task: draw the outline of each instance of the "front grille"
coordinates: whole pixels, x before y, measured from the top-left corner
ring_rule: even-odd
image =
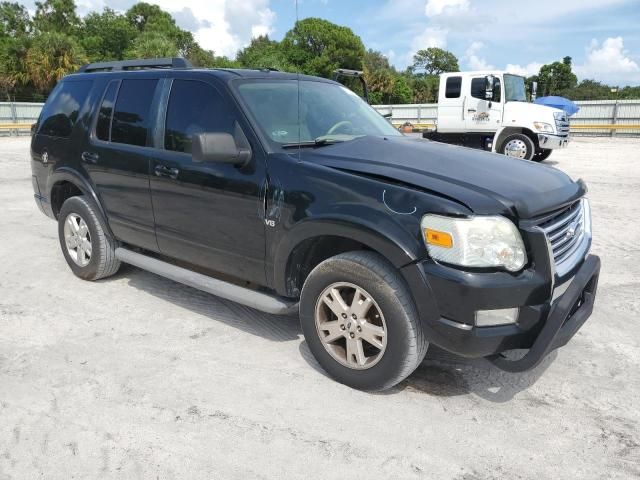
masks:
[[[565,136],[569,134],[570,124],[566,115],[567,114],[561,114],[559,115],[555,115],[555,119],[556,127],[559,136]]]
[[[538,226],[544,231],[551,245],[553,256],[556,266],[561,264],[570,257],[573,253],[579,249],[583,242],[587,241],[590,234],[585,227],[585,218],[583,200],[580,200],[550,216],[546,217]]]

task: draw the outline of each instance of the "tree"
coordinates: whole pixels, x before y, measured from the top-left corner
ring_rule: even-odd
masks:
[[[563,62],[555,62],[548,64],[542,66],[535,80],[538,82],[538,96],[542,96],[555,95],[573,88],[577,86],[577,77],[572,71],[572,58],[568,56],[563,58]]]
[[[27,52],[25,62],[25,66],[31,82],[37,90],[43,93],[47,92],[64,76],[75,71],[88,61],[84,52],[75,39],[62,33],[50,32],[44,32],[35,37],[31,46]]]
[[[281,71],[290,71],[295,69],[289,62],[283,48],[279,42],[272,40],[266,35],[261,35],[252,39],[250,45],[239,51],[236,56],[236,59],[241,66],[248,68],[274,68]]]
[[[30,33],[32,26],[28,11],[24,6],[17,3],[12,3],[4,1],[0,3],[0,38],[5,37],[20,37],[25,36]]]
[[[46,0],[43,2],[36,2],[36,12],[33,21],[36,31],[41,33],[46,32],[61,33],[73,36],[77,34],[81,21],[76,12],[76,6],[74,0]]]
[[[364,69],[373,72],[383,69],[388,70],[395,70],[389,63],[389,59],[380,52],[370,49],[365,52],[364,59]]]
[[[87,15],[84,20],[84,24],[81,34],[81,43],[91,61],[119,60],[123,59],[127,50],[138,33],[135,27],[130,24],[127,17],[109,8],[105,8],[102,13],[93,12]]]
[[[130,47],[125,53],[126,58],[148,58],[175,57],[178,53],[178,49],[174,42],[157,32],[152,31],[150,32],[145,32],[137,36]]]
[[[282,42],[283,49],[290,63],[297,69],[303,73],[331,78],[335,69],[344,68],[362,70],[363,65],[364,49],[361,39],[348,28],[336,25],[326,20],[315,18],[307,18],[297,22],[293,28],[287,32]]]
[[[411,89],[407,80],[404,76],[398,76],[394,79],[394,83],[390,99],[392,103],[397,103],[401,104],[410,103],[412,100],[412,93]]]
[[[445,72],[456,72],[460,70],[457,58],[450,52],[437,47],[428,47],[430,48],[420,50],[413,56],[413,64],[410,68],[412,73],[418,72],[427,75],[438,75]]]
[[[150,4],[143,2],[136,4],[126,12],[126,16],[130,24],[140,32],[149,34],[154,33],[172,43],[176,46],[174,55],[178,55],[186,56],[196,43],[191,33],[181,29],[177,26],[174,19],[169,13],[162,10],[159,6]],[[160,43],[157,39],[154,43],[159,47]],[[147,43],[151,38],[150,34],[146,39]]]
[[[423,76],[410,76],[410,85],[413,96],[411,103],[433,103],[437,102],[439,85],[439,76],[435,75],[427,75]]]
[[[225,56],[216,56],[214,51],[202,49],[196,42],[194,44],[187,54],[186,58],[196,67],[207,68],[237,68],[240,66],[238,62],[231,60]]]

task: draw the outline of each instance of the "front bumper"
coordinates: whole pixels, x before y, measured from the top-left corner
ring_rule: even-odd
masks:
[[[567,147],[569,142],[569,135],[561,136],[546,134],[538,134],[538,143],[540,148],[547,149],[558,149]]]
[[[566,344],[592,313],[600,267],[599,257],[590,255],[560,278],[551,265],[541,259],[536,265],[517,274],[506,272],[469,272],[438,264],[429,260],[404,267],[402,272],[413,294],[428,340],[439,347],[461,356],[474,358],[487,357],[500,368],[511,371],[523,371],[534,367],[552,350]],[[477,327],[474,323],[476,310],[519,307],[518,321],[514,324],[483,327]],[[517,361],[511,361],[499,355],[507,350],[528,349],[527,355]],[[542,235],[531,237],[532,249],[547,252],[546,241]],[[561,286],[554,290],[554,285]]]

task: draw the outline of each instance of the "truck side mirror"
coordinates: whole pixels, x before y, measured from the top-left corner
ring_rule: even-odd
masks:
[[[194,162],[208,162],[225,163],[237,165],[245,165],[250,161],[252,154],[250,148],[242,148],[238,147],[234,138],[230,133],[201,133],[193,135],[192,140],[192,157]]]
[[[531,87],[531,94],[532,100],[535,100],[537,95],[537,89],[538,83],[535,81],[533,81]]]
[[[485,77],[485,99],[489,101],[493,100],[493,90],[494,86],[495,78],[493,75],[489,75]]]

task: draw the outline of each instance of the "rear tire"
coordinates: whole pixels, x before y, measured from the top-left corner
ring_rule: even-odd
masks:
[[[524,134],[517,133],[510,135],[503,141],[499,151],[504,155],[527,160],[532,160],[536,151],[534,142],[531,138]]]
[[[550,156],[553,151],[552,149],[540,149],[538,150],[537,150],[532,160],[537,162],[541,162],[545,160]]]
[[[310,350],[323,369],[334,379],[353,388],[369,391],[381,391],[394,386],[413,372],[423,360],[428,346],[411,294],[399,272],[381,256],[373,252],[358,251],[341,254],[328,259],[316,266],[307,278],[303,287],[300,303],[300,318],[303,332]]]
[[[58,229],[60,244],[65,258],[69,266],[75,275],[85,280],[96,280],[113,275],[117,272],[120,266],[120,262],[115,255],[116,242],[106,234],[101,218],[92,203],[84,196],[75,196],[67,199],[63,204],[58,217]]]

